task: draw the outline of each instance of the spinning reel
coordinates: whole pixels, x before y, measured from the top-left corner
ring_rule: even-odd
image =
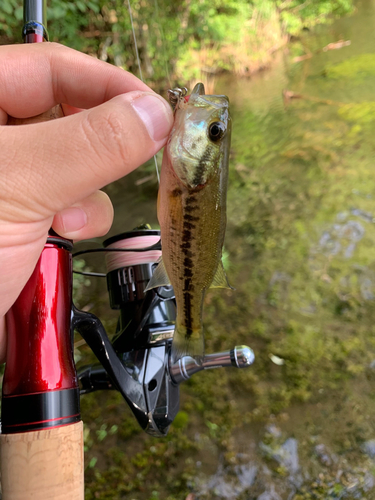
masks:
[[[142,428],[150,435],[165,436],[179,409],[179,384],[197,372],[207,369],[232,366],[238,368],[246,368],[254,362],[254,353],[248,346],[237,346],[229,351],[206,355],[199,365],[193,357],[185,356],[172,365],[170,357],[176,314],[174,292],[172,286],[164,286],[144,292],[161,255],[160,232],[155,230],[143,229],[136,230],[118,235],[105,241],[107,272],[107,284],[111,308],[120,311],[116,333],[111,343],[100,320],[94,314],[73,310],[72,327],[78,331],[96,355],[102,365],[83,367],[78,374],[82,394],[105,389],[118,389],[127,402]]]

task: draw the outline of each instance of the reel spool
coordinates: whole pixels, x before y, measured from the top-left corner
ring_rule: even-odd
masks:
[[[132,231],[119,234],[104,241],[104,248],[109,249],[120,249],[129,251],[113,252],[108,252],[106,256],[107,276],[107,285],[111,309],[120,310],[120,315],[113,345],[117,352],[124,352],[143,347],[151,342],[155,342],[161,332],[169,331],[169,337],[173,336],[174,322],[176,315],[173,290],[170,286],[144,292],[161,256],[160,231],[137,228]]]

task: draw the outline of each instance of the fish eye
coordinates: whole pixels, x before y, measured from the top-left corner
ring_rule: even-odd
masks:
[[[211,141],[215,142],[222,138],[226,130],[224,123],[218,121],[210,124],[208,132],[209,137]]]

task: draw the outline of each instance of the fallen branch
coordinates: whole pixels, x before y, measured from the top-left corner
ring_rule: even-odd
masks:
[[[351,41],[350,40],[344,41],[346,40],[338,40],[340,41],[330,43],[321,49],[318,50],[314,52],[310,52],[301,56],[297,56],[292,59],[292,63],[297,63],[311,58],[314,55],[318,54],[322,52],[326,52],[330,50],[337,50],[343,48],[343,47],[351,45]]]
[[[327,99],[322,99],[314,96],[310,96],[296,93],[292,91],[286,89],[282,92],[284,104],[286,107],[292,99],[304,99],[310,101],[319,103],[324,104],[336,106],[342,106],[346,104],[344,103]]]

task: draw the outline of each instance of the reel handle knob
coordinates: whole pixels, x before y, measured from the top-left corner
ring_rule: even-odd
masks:
[[[169,366],[169,371],[171,378],[176,385],[190,378],[194,374],[202,370],[215,368],[232,366],[238,368],[245,368],[249,366],[254,362],[255,357],[251,348],[247,346],[235,346],[233,350],[217,353],[209,354],[204,356],[202,364],[199,364],[195,359],[190,356],[185,356],[172,365]]]

